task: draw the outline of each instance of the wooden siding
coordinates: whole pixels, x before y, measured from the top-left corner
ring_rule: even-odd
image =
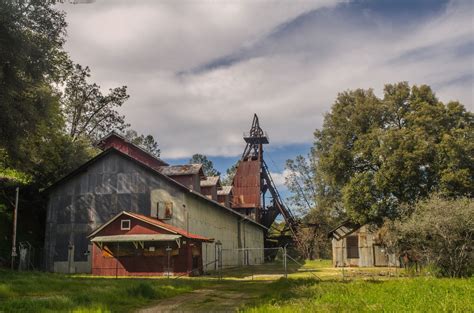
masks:
[[[165,275],[169,271],[174,274],[187,274],[192,268],[193,264],[193,249],[197,252],[194,257],[198,257],[197,262],[198,266],[202,266],[202,246],[200,242],[182,238],[180,248],[175,241],[167,242],[153,242],[145,243],[143,247],[136,247],[131,243],[109,243],[107,248],[102,250],[95,244],[92,253],[92,274],[96,275],[111,276],[115,275],[122,276],[156,276]],[[118,218],[95,235],[100,236],[146,234],[169,234],[170,232],[131,217],[125,215]],[[165,249],[169,247],[179,252],[170,256],[170,266],[168,269],[168,256]],[[121,230],[121,220],[130,220],[130,230]],[[134,252],[128,255],[121,255],[120,245],[123,251],[125,247]],[[149,246],[153,247],[156,253],[149,252]],[[107,253],[111,250],[112,254]]]
[[[362,267],[385,266],[399,266],[399,261],[394,254],[387,254],[384,249],[377,245],[376,240],[376,234],[369,230],[368,226],[363,226],[346,238],[340,240],[332,239],[333,266],[338,267],[346,266],[349,267]],[[358,253],[354,252],[350,241],[353,237],[357,237],[357,245]]]

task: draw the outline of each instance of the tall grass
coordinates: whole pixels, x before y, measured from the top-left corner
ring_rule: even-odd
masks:
[[[120,278],[122,279],[100,278],[34,272],[22,273],[0,270],[0,312],[79,312],[130,312],[142,307],[149,306],[161,299],[170,298],[197,289],[213,290],[213,294],[197,300],[197,302],[187,301],[188,306],[183,309],[192,308],[197,310],[221,308],[231,311],[241,305],[245,305],[242,310],[248,312],[437,312],[474,312],[474,278],[466,279],[442,279],[426,277],[410,278],[389,278],[384,276],[378,280],[362,275],[349,281],[336,280],[334,275],[326,277],[321,281],[309,277],[313,277],[310,273],[296,272],[289,275],[290,279],[280,279],[275,281],[243,280],[239,277],[220,281],[203,277],[177,280],[164,278],[154,279]],[[303,268],[311,266],[319,276],[327,271],[339,275],[339,270],[331,268],[323,268],[323,263],[311,264],[307,263]],[[273,273],[271,267],[268,272]],[[300,275],[307,275],[303,279]]]
[[[175,296],[205,286],[206,282],[202,281],[155,279],[119,279],[84,277],[79,277],[57,274],[35,272],[21,273],[0,270],[0,312],[109,312],[128,312],[151,303],[156,300]]]
[[[406,279],[382,280],[357,280],[348,282],[334,281],[319,281],[308,279],[279,280],[268,287],[269,292],[263,295],[257,303],[247,307],[244,311],[253,313],[262,312],[387,312],[474,312],[474,279],[452,279],[418,278]]]

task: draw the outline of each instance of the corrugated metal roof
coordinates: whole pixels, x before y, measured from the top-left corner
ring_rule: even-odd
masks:
[[[201,236],[196,234],[190,233],[180,228],[163,222],[157,219],[139,214],[130,212],[122,211],[105,223],[94,230],[87,238],[96,238],[93,237],[122,215],[126,215],[133,218],[137,219],[170,232],[187,238],[205,241],[212,242],[214,239]]]
[[[234,187],[231,186],[222,186],[222,189],[218,190],[217,193],[219,195],[227,195],[231,193],[232,192],[232,188]]]
[[[162,175],[162,178],[167,179],[171,183],[186,191],[188,193],[192,194],[197,197],[208,202],[212,203],[220,208],[225,209],[228,213],[240,216],[241,218],[245,219],[254,224],[265,229],[269,229],[267,227],[248,217],[230,208],[228,208],[218,202],[208,198],[200,193],[190,189],[182,184],[165,175],[156,169],[125,153],[113,147],[111,147],[106,150],[100,153],[68,174],[57,181],[42,191],[45,192],[49,192],[58,185],[62,183],[72,177],[87,170],[88,166],[96,162],[109,154],[113,153],[117,154],[134,162],[146,170],[151,172],[157,175]]]
[[[132,234],[128,235],[122,235],[100,236],[95,237],[90,241],[95,242],[127,242],[146,241],[144,242],[151,241],[173,241],[182,237],[181,235],[167,234]]]
[[[220,186],[220,180],[219,176],[208,176],[210,177],[206,177],[206,179],[200,181],[201,188],[202,187],[207,187],[216,186],[216,185]]]
[[[200,174],[202,173],[202,164],[187,164],[183,165],[179,165],[167,166],[159,167],[158,170],[161,173],[167,176],[191,175]]]

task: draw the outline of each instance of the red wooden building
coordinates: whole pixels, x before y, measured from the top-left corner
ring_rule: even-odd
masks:
[[[89,238],[93,244],[92,255],[92,274],[108,276],[126,276],[130,275],[137,276],[186,275],[193,275],[192,269],[202,268],[202,242],[212,242],[212,239],[193,234],[187,231],[165,223],[157,219],[130,212],[121,212],[90,234]]]

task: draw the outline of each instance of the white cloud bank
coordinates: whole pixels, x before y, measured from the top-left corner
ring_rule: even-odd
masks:
[[[122,110],[133,127],[141,132],[150,133],[158,139],[164,158],[187,157],[197,152],[215,156],[234,156],[242,152],[242,132],[248,130],[254,111],[259,115],[262,126],[270,135],[271,143],[280,145],[311,142],[314,129],[321,126],[323,114],[328,111],[338,92],[348,89],[373,87],[379,95],[385,83],[406,80],[413,84],[427,83],[433,86],[441,100],[459,99],[472,111],[473,99],[473,6],[471,1],[453,1],[439,13],[408,25],[395,25],[368,10],[360,17],[340,15],[338,1],[197,1],[99,1],[90,5],[62,6],[68,11],[69,36],[66,48],[76,62],[91,66],[94,80],[105,88],[127,84],[131,98]],[[283,174],[278,174],[276,180],[284,182]]]
[[[288,170],[288,169],[284,169],[282,173],[272,172],[270,174],[277,188],[280,189],[280,187],[286,188],[285,186],[285,182],[287,178],[291,175],[291,171]]]

